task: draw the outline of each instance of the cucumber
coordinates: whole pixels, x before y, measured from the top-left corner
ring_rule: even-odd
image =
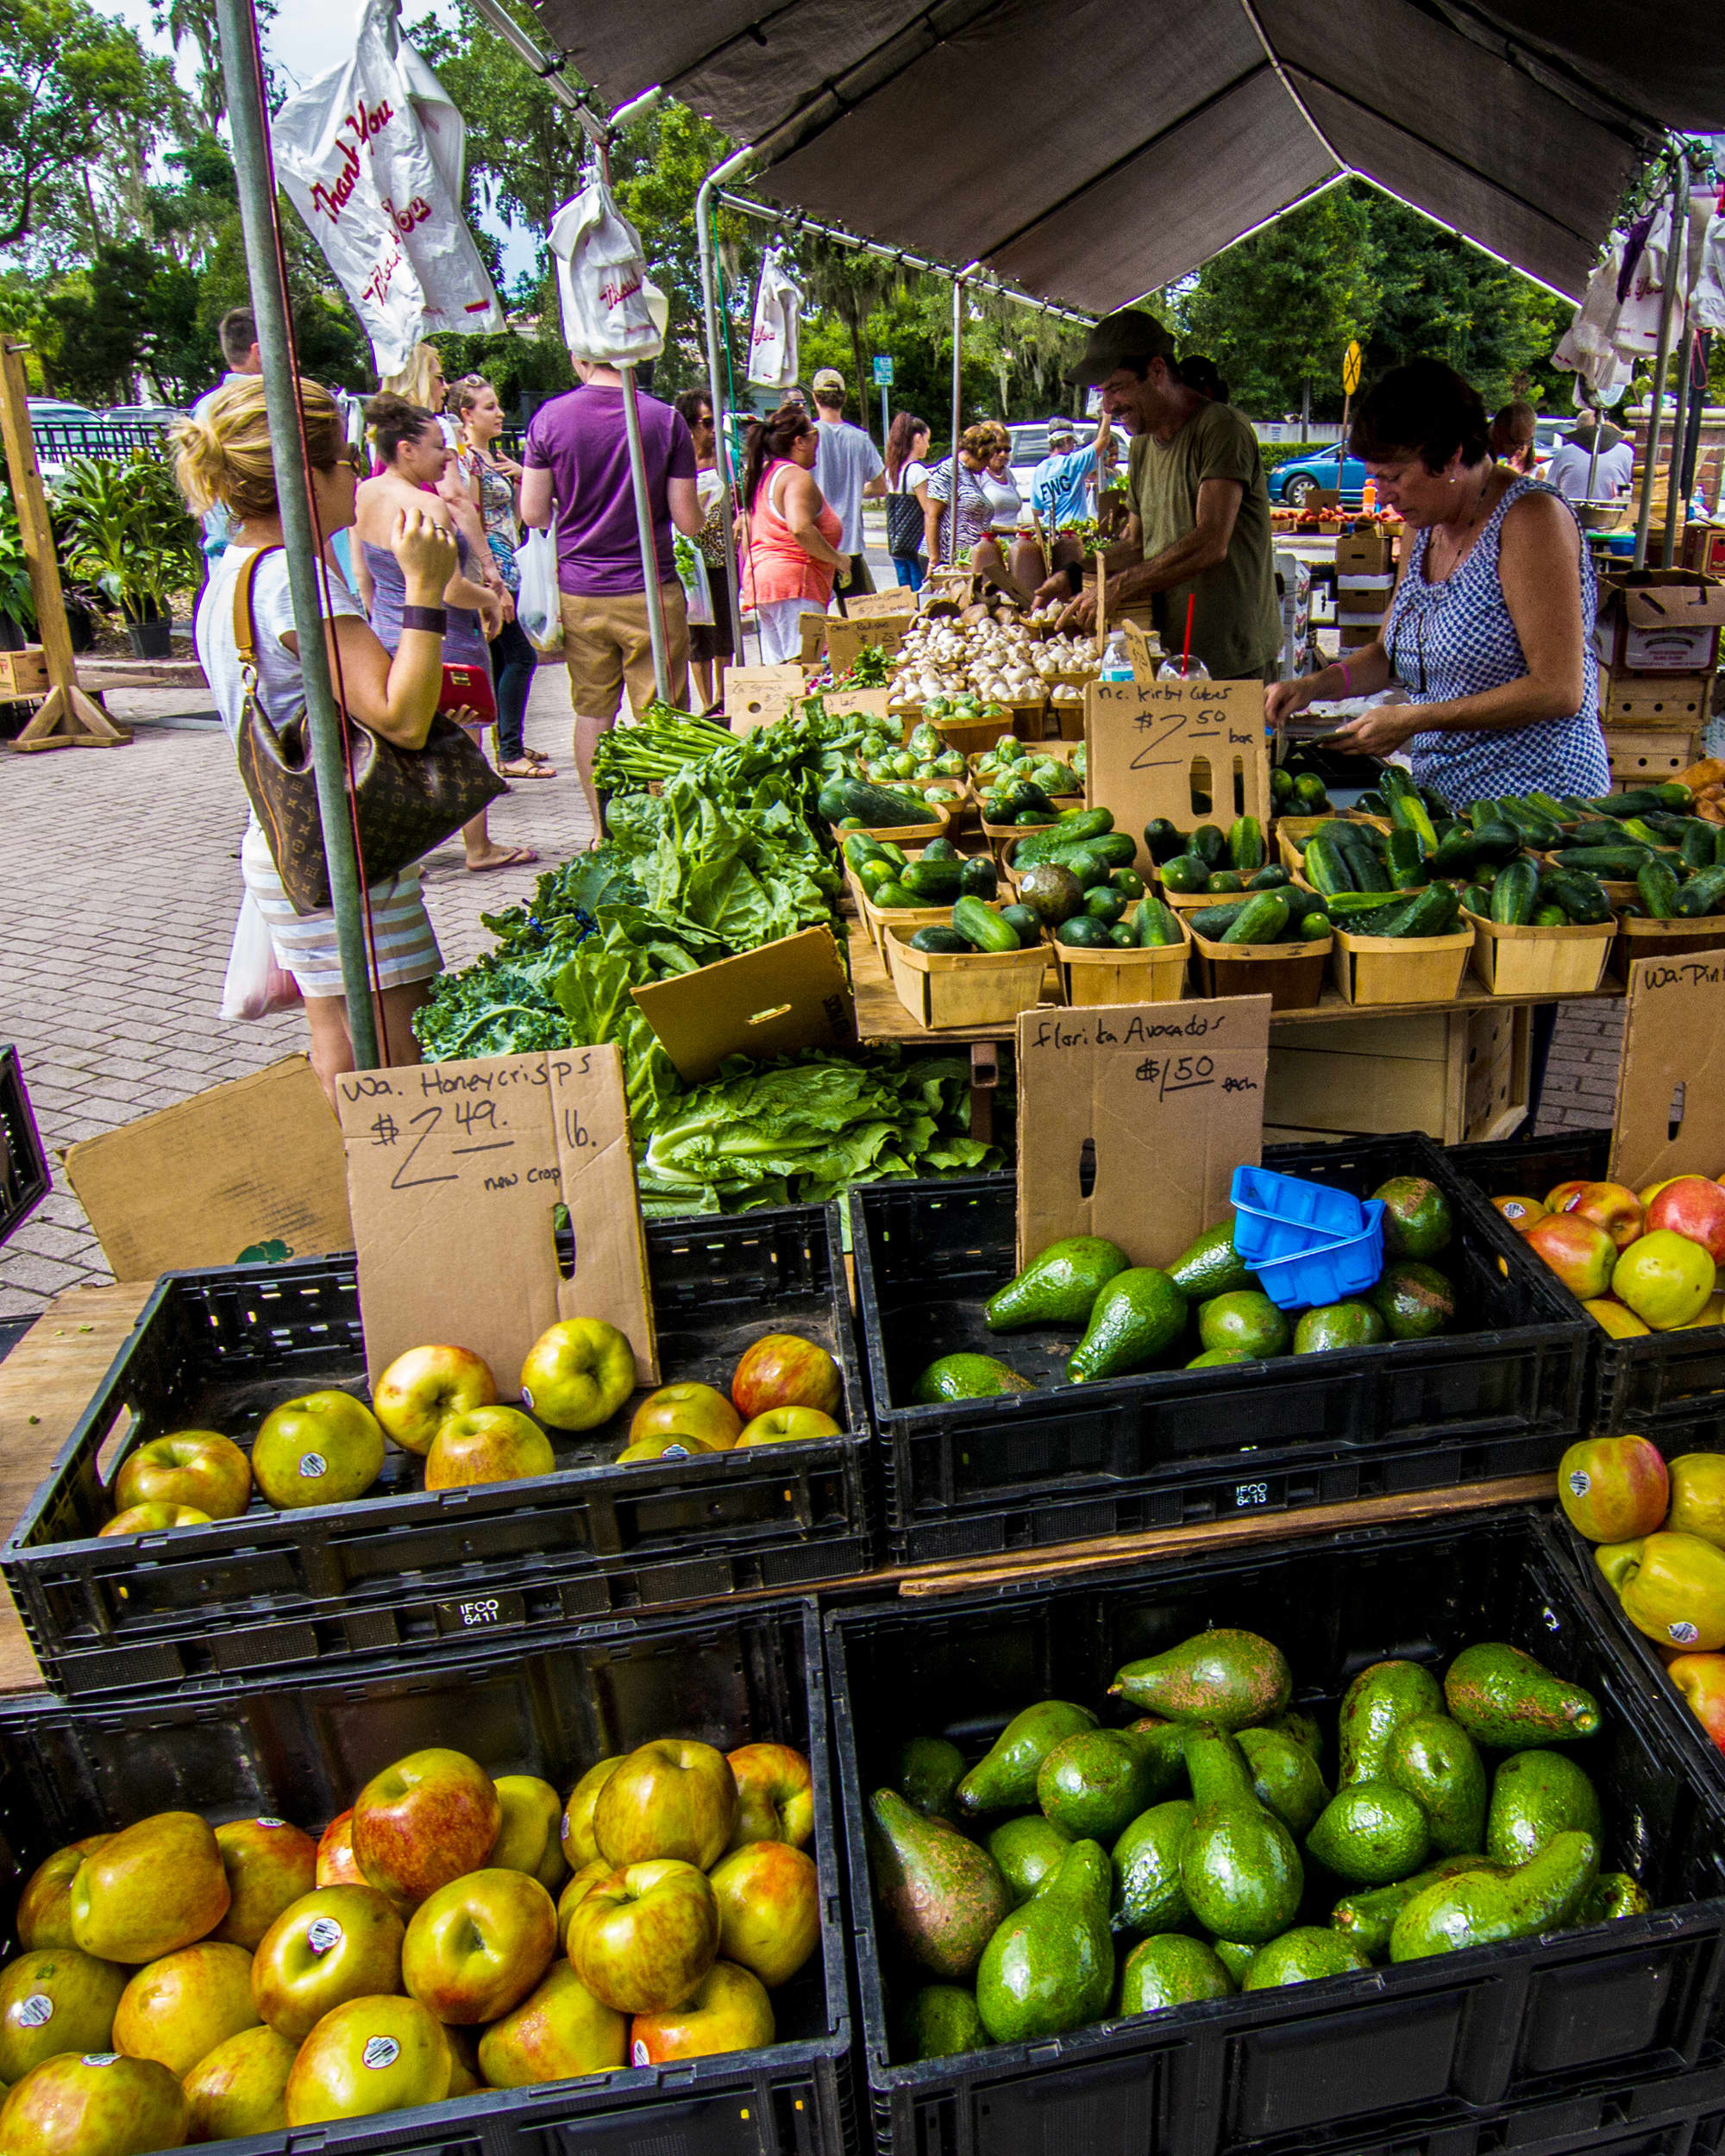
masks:
[[[1452,887],[1440,883],[1421,892],[1404,906],[1373,923],[1370,933],[1401,939],[1437,937],[1452,932],[1458,924],[1459,905]]]
[[[1684,918],[1704,918],[1725,910],[1725,866],[1711,866],[1697,871],[1683,887],[1678,900],[1678,916]]]
[[[880,829],[912,826],[933,820],[923,798],[889,791],[858,779],[843,779],[821,787],[817,801],[817,811],[824,821],[834,824],[853,818],[865,829]]]
[[[1332,923],[1323,912],[1308,912],[1299,921],[1291,921],[1278,940],[1284,941],[1320,941],[1332,934]]]
[[[1152,895],[1146,895],[1141,901],[1134,916],[1139,945],[1150,947],[1166,947],[1179,943],[1182,940],[1177,917],[1165,904]]]
[[[980,951],[1000,953],[1015,950],[1021,947],[1018,931],[999,912],[976,897],[960,897],[952,908],[951,926],[957,933]]]
[[[1112,870],[1108,880],[1111,886],[1127,901],[1135,901],[1145,895],[1146,887],[1144,878],[1132,867],[1121,867]]]
[[[1250,816],[1241,816],[1235,820],[1229,831],[1227,840],[1228,856],[1233,868],[1247,877],[1264,866],[1265,854],[1263,830],[1257,818]]]
[[[1521,798],[1553,823],[1561,824],[1568,820],[1569,812],[1563,803],[1549,793],[1538,790],[1531,790]]]
[[[919,951],[945,955],[966,955],[972,948],[964,937],[948,927],[932,925],[917,930],[909,940],[911,947]]]
[[[1220,940],[1245,906],[1252,901],[1242,896],[1227,904],[1196,910],[1189,916],[1189,924],[1194,933],[1211,941]]]
[[[1375,789],[1368,789],[1358,797],[1355,806],[1359,812],[1384,816],[1388,814],[1388,804],[1382,793]]]
[[[1295,783],[1293,774],[1283,767],[1272,767],[1270,775],[1270,789],[1273,804],[1279,807],[1281,804],[1292,799],[1295,795]]]
[[[1290,916],[1287,902],[1279,893],[1269,892],[1250,896],[1241,906],[1219,940],[1232,944],[1268,943],[1276,940],[1288,925]]]
[[[1314,831],[1308,838],[1302,860],[1303,873],[1308,882],[1321,895],[1352,888],[1353,877],[1336,841],[1322,831]]]
[[[1126,900],[1107,883],[1102,883],[1087,892],[1083,909],[1087,915],[1111,927],[1120,921],[1126,911]]]
[[[1500,819],[1521,833],[1526,844],[1541,851],[1547,851],[1563,844],[1564,834],[1557,823],[1532,808],[1518,797],[1508,797],[1499,801]]]
[[[1596,846],[1565,848],[1553,852],[1551,858],[1557,867],[1622,881],[1634,881],[1642,862],[1653,857],[1649,849],[1630,845],[1613,848]]]
[[[1492,892],[1482,885],[1470,883],[1462,892],[1461,901],[1464,910],[1481,917],[1488,917],[1490,912]]]
[[[1561,907],[1571,923],[1600,923],[1611,918],[1611,906],[1596,875],[1564,868],[1549,868],[1541,880],[1540,899],[1552,900]]]
[[[1543,904],[1536,907],[1532,917],[1532,925],[1542,927],[1570,926],[1569,918],[1561,906],[1552,904]]]
[[[1208,888],[1212,893],[1232,893],[1244,891],[1245,887],[1245,878],[1236,869],[1219,869],[1213,872],[1209,879]]]
[[[1051,826],[1057,819],[1052,812],[1032,807],[1021,810],[1009,819],[1014,829],[1027,830],[1041,826]]]
[[[1099,853],[1089,846],[1082,844],[1063,848],[1046,858],[1054,865],[1068,868],[1078,880],[1081,888],[1086,891],[1107,881],[1108,867]]]
[[[1677,877],[1668,864],[1662,861],[1650,858],[1640,865],[1635,878],[1638,894],[1648,917],[1657,919],[1671,919],[1677,917],[1678,900],[1678,887]]]
[[[1078,914],[1060,924],[1054,931],[1056,944],[1082,948],[1110,948],[1115,946],[1108,925],[1086,914]]]
[[[1123,921],[1116,923],[1109,928],[1109,938],[1115,947],[1123,950],[1129,950],[1138,947],[1138,939],[1136,932],[1129,922]]]
[[[1484,797],[1471,804],[1467,812],[1467,819],[1477,830],[1484,828],[1488,824],[1501,820],[1497,815],[1496,804],[1492,799]]]
[[[1697,818],[1688,823],[1680,842],[1680,850],[1684,865],[1692,871],[1713,865],[1715,856],[1715,833],[1713,826]]]
[[[1530,922],[1539,894],[1540,874],[1535,862],[1524,857],[1503,868],[1494,882],[1490,898],[1490,914],[1495,923],[1504,925],[1525,925]]]
[[[957,862],[960,858],[957,847],[950,839],[940,837],[929,842],[922,849],[921,857],[924,861],[948,862]]]
[[[999,885],[998,869],[991,855],[981,855],[964,861],[960,867],[959,887],[961,894],[991,902],[996,897]]]
[[[1324,781],[1316,774],[1302,773],[1296,775],[1295,780],[1295,792],[1299,802],[1306,812],[1314,813],[1327,811],[1330,805]]]
[[[1195,853],[1176,855],[1160,863],[1161,880],[1165,888],[1183,894],[1201,893],[1208,888],[1211,872],[1209,863]]]
[[[1429,862],[1430,874],[1442,878],[1465,875],[1471,872],[1478,859],[1477,834],[1473,828],[1463,825],[1453,828],[1442,837]]]
[[[1333,922],[1347,929],[1358,925],[1359,932],[1368,932],[1364,924],[1408,903],[1408,893],[1393,892],[1363,893],[1344,892],[1334,893],[1318,902]]]
[[[1246,890],[1257,890],[1283,887],[1290,884],[1292,880],[1289,872],[1279,864],[1272,863],[1264,866],[1246,880]]]
[[[1399,826],[1389,834],[1386,849],[1387,862],[1391,880],[1397,888],[1410,889],[1425,887],[1431,880],[1431,873],[1426,866],[1426,856],[1419,838],[1411,829]]]
[[[1099,832],[1093,832],[1080,842],[1103,861],[1111,869],[1132,867],[1136,858],[1137,845],[1129,834],[1110,829]],[[1097,813],[1107,814],[1106,810]]]
[[[1101,808],[1065,812],[1026,840],[1019,842],[1013,856],[1014,867],[1026,867],[1051,857],[1055,849],[1111,832],[1114,824],[1111,812]]]
[[[931,859],[925,857],[906,864],[898,878],[905,889],[913,894],[914,902],[925,904],[948,904],[960,896],[962,868],[957,860]]]
[[[1192,850],[1206,861],[1210,868],[1222,868],[1227,864],[1228,852],[1227,838],[1220,827],[1213,823],[1204,823],[1196,827],[1192,836]]]
[[[1038,916],[1028,907],[1015,903],[998,907],[1000,918],[1011,926],[1018,937],[1021,947],[1027,947],[1040,940],[1041,924]]]
[[[919,900],[898,881],[889,881],[876,885],[869,893],[871,901],[879,911],[891,911],[913,907],[925,902]]]
[[[1359,890],[1388,890],[1395,887],[1383,857],[1363,827],[1343,825],[1337,843],[1349,872],[1348,887]]]
[[[1522,837],[1515,828],[1501,822],[1489,822],[1473,831],[1472,839],[1476,863],[1503,866],[1515,860],[1524,847]]]
[[[878,841],[861,831],[851,834],[845,841],[844,847],[844,857],[850,867],[859,873],[869,861],[886,861],[889,859],[885,849]]]
[[[1379,787],[1389,804],[1393,822],[1414,833],[1427,854],[1436,849],[1437,840],[1431,813],[1408,774],[1399,766],[1385,765]]]
[[[1156,818],[1144,827],[1144,840],[1146,851],[1153,862],[1161,863],[1184,850],[1186,843],[1183,836],[1170,821],[1165,818]]]

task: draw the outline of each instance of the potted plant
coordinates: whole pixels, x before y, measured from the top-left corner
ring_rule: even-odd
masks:
[[[172,593],[197,586],[200,566],[196,530],[166,464],[141,450],[123,462],[97,456],[72,459],[53,492],[53,504],[66,566],[72,576],[87,579],[121,608],[133,651],[141,658],[169,655]]]

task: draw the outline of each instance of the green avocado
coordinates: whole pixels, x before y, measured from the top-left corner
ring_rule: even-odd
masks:
[[[984,1307],[984,1322],[991,1331],[1005,1331],[1033,1325],[1085,1323],[1103,1286],[1130,1266],[1129,1258],[1116,1244],[1101,1237],[1077,1236],[1063,1238],[1045,1247],[1025,1269],[995,1291]]]
[[[1387,1257],[1421,1259],[1431,1257],[1449,1245],[1453,1232],[1452,1212],[1448,1200],[1434,1182],[1415,1175],[1390,1177],[1370,1194],[1384,1204],[1384,1246]]]
[[[1477,1745],[1460,1725],[1445,1714],[1418,1716],[1396,1727],[1385,1752],[1384,1777],[1418,1802],[1430,1825],[1432,1850],[1440,1857],[1491,1846],[1484,1838],[1488,1780]]]
[[[952,1985],[927,1985],[918,1991],[909,2002],[902,2023],[901,2048],[906,2057],[918,2060],[955,2056],[988,2046],[990,2040],[983,2027],[972,1991]]]
[[[1185,1839],[1195,1812],[1191,1801],[1178,1797],[1152,1807],[1132,1821],[1117,1839],[1110,1854],[1114,1873],[1113,1927],[1149,1936],[1176,1928],[1189,1921],[1191,1913],[1181,1880],[1180,1864]]]
[[[1339,1782],[1343,1784],[1383,1777],[1390,1744],[1396,1730],[1405,1721],[1444,1712],[1444,1694],[1436,1679],[1421,1664],[1404,1659],[1391,1659],[1371,1664],[1354,1677],[1343,1697],[1338,1714]]]
[[[1238,1731],[1238,1739],[1253,1773],[1255,1793],[1296,1838],[1305,1836],[1332,1797],[1314,1757],[1301,1742],[1283,1731],[1249,1727]]]
[[[1493,1777],[1484,1845],[1489,1856],[1502,1864],[1521,1865],[1540,1853],[1561,1832],[1579,1831],[1598,1839],[1603,1833],[1603,1815],[1597,1792],[1585,1771],[1565,1752],[1533,1749],[1513,1753],[1499,1764]]]
[[[1317,1307],[1303,1312],[1295,1328],[1292,1350],[1295,1355],[1344,1350],[1376,1344],[1386,1338],[1385,1321],[1371,1304],[1353,1299]]]
[[[1267,1720],[1264,1727],[1288,1736],[1302,1746],[1321,1768],[1324,1747],[1322,1733],[1315,1717],[1304,1710],[1290,1707]]]
[[[1280,1649],[1263,1636],[1234,1628],[1216,1628],[1193,1636],[1161,1654],[1122,1666],[1116,1673],[1109,1691],[1138,1708],[1178,1722],[1201,1723],[1214,1729],[1232,1730],[1270,1720],[1286,1708],[1292,1689],[1292,1673]]]
[[[1140,1735],[1131,1731],[1096,1729],[1074,1733],[1054,1746],[1041,1763],[1037,1776],[1037,1800],[1044,1816],[1075,1840],[1088,1839],[1110,1844],[1156,1797],[1162,1796],[1172,1775],[1156,1745],[1154,1733]]]
[[[1384,1780],[1365,1780],[1346,1784],[1322,1812],[1305,1839],[1306,1852],[1339,1877],[1361,1886],[1383,1885],[1407,1876],[1421,1867],[1430,1850],[1430,1828],[1420,1803],[1404,1790]]]
[[[1038,1814],[1027,1814],[1004,1821],[987,1836],[986,1848],[999,1867],[1015,1905],[1027,1899],[1060,1861],[1072,1838],[1059,1827]]]
[[[1218,1939],[1262,1945],[1288,1929],[1298,1909],[1305,1880],[1299,1852],[1285,1826],[1257,1798],[1245,1755],[1233,1737],[1208,1730],[1192,1732],[1185,1750],[1196,1808],[1181,1857],[1181,1879],[1194,1915],[1201,1925]]]
[[[1205,1349],[1240,1348],[1256,1358],[1285,1354],[1289,1342],[1289,1325],[1283,1313],[1258,1289],[1240,1289],[1218,1295],[1201,1304],[1198,1312],[1198,1333]]]
[[[1331,1927],[1347,1934],[1368,1958],[1377,1961],[1387,1954],[1395,1921],[1404,1907],[1429,1885],[1472,1871],[1499,1874],[1506,1868],[1494,1865],[1481,1854],[1469,1853],[1452,1856],[1403,1880],[1379,1887],[1356,1890],[1336,1903],[1330,1918]]]
[[[1451,1664],[1443,1683],[1450,1713],[1478,1742],[1509,1749],[1573,1740],[1596,1733],[1602,1724],[1597,1702],[1588,1690],[1554,1677],[1538,1659],[1506,1643],[1479,1643],[1463,1650]]]
[[[955,1745],[942,1738],[919,1737],[909,1740],[900,1750],[894,1784],[900,1795],[916,1809],[929,1816],[949,1817],[953,1793],[966,1768],[963,1755]]]
[[[1201,1302],[1256,1285],[1255,1277],[1234,1248],[1233,1219],[1206,1230],[1168,1269],[1170,1280],[1190,1301]]]
[[[1603,1923],[1645,1914],[1653,1906],[1647,1891],[1628,1873],[1602,1871],[1590,1887],[1574,1921],[1582,1924]]]
[[[1187,1301],[1165,1273],[1151,1267],[1134,1267],[1115,1275],[1103,1288],[1093,1305],[1086,1332],[1067,1363],[1067,1376],[1074,1383],[1097,1382],[1142,1367],[1167,1348],[1186,1327]]]
[[[1365,1969],[1371,1965],[1367,1955],[1346,1934],[1326,1927],[1307,1926],[1293,1928],[1258,1949],[1248,1971],[1242,1989],[1250,1991],[1314,1980]]]
[[[881,1789],[869,1796],[869,1843],[873,1889],[892,1929],[913,1959],[938,1978],[956,1983],[969,1976],[1010,1906],[1009,1893],[992,1858],[956,1827],[917,1812],[893,1790]]]
[[[1201,1941],[1171,1932],[1141,1940],[1128,1956],[1122,1970],[1119,2012],[1123,2015],[1154,2013],[1199,2001],[1232,1996],[1236,1985],[1217,1953]]]
[[[1367,1300],[1381,1317],[1392,1339],[1416,1339],[1429,1337],[1453,1323],[1458,1308],[1454,1286],[1442,1272],[1415,1260],[1396,1260],[1388,1265],[1377,1285],[1368,1292]]]
[[[1076,1842],[1034,1894],[1000,1922],[983,1950],[977,1972],[976,2002],[984,2028],[996,2042],[1018,2042],[1065,2033],[1101,2018],[1113,1990],[1114,1956],[1109,1922],[1112,1872],[1107,1854],[1096,1842],[1087,1839]]]
[[[1559,1833],[1541,1853],[1507,1875],[1468,1872],[1427,1887],[1405,1906],[1395,1921],[1390,1941],[1390,1960],[1396,1963],[1539,1934],[1567,1925],[1581,1909],[1598,1872],[1599,1845],[1592,1836],[1577,1831]]]
[[[957,1808],[963,1815],[1026,1809],[1035,1803],[1038,1772],[1044,1758],[1066,1737],[1095,1727],[1097,1718],[1091,1710],[1068,1702],[1046,1699],[1024,1709],[1010,1720],[987,1753],[960,1781],[955,1793]]]
[[[916,1404],[927,1405],[1034,1390],[1032,1382],[994,1358],[974,1353],[959,1352],[940,1357],[919,1373],[912,1396]]]
[[[1242,1984],[1258,1949],[1256,1944],[1213,1938],[1210,1943],[1218,1958],[1236,1985]]]

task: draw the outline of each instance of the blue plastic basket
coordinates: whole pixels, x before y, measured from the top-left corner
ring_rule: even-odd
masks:
[[[1251,1265],[1286,1258],[1358,1238],[1365,1220],[1359,1201],[1346,1190],[1249,1165],[1242,1165],[1234,1171],[1230,1194],[1236,1214],[1233,1238],[1236,1252]]]
[[[1377,1282],[1383,1266],[1383,1203],[1368,1199],[1362,1208],[1367,1223],[1360,1233],[1325,1246],[1256,1264],[1253,1268],[1264,1294],[1282,1310],[1300,1309],[1329,1303],[1364,1292]]]

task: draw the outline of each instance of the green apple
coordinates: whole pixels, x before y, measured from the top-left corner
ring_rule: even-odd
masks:
[[[572,1871],[591,1863],[599,1854],[593,1830],[593,1812],[601,1789],[622,1761],[623,1754],[603,1759],[585,1772],[574,1788],[564,1813],[561,1831],[562,1853]]]
[[[399,1987],[405,1928],[401,1918],[381,1894],[367,1885],[320,1887],[290,1907],[273,1925],[256,1951],[250,1976],[254,2003],[261,2019],[290,2041],[301,2041],[326,2014],[355,1998],[395,1991]]]
[[[232,1895],[213,1831],[199,1815],[175,1810],[153,1814],[112,1836],[84,1859],[71,1887],[70,1910],[74,1942],[85,1952],[134,1965],[150,1962],[204,1937],[223,1920]]]
[[[559,1952],[567,1952],[568,1925],[574,1911],[597,1882],[611,1876],[612,1869],[603,1858],[598,1858],[574,1873],[564,1887],[557,1905],[557,1933]]]
[[[594,1883],[573,1912],[568,1927],[568,1955],[575,1973],[594,1996],[619,2013],[643,2014],[687,2002],[717,1957],[719,1926],[716,1897],[706,1875],[691,1865],[673,1860],[632,1865]]]
[[[32,1949],[9,1962],[0,1974],[0,2081],[13,2084],[43,2060],[62,2052],[104,2052],[111,2047],[114,2017],[127,1984],[129,1971],[67,1946]]]
[[[386,1448],[384,1432],[370,1410],[348,1393],[323,1389],[281,1404],[266,1415],[253,1445],[252,1470],[258,1489],[271,1503],[284,1510],[354,1501],[372,1486],[382,1468]]]
[[[776,1442],[808,1442],[840,1433],[841,1426],[830,1414],[817,1409],[798,1406],[786,1406],[764,1410],[745,1425],[737,1440],[738,1449]]]
[[[142,2156],[141,2153],[176,2148],[185,2141],[189,2109],[179,2083],[167,2069],[154,2060],[131,2059],[113,2053],[71,2051],[47,2059],[11,2088],[0,2109],[0,2156]]]
[[[811,1772],[806,1758],[791,1747],[768,1741],[741,1746],[726,1754],[737,1787],[737,1808],[729,1846],[734,1850],[753,1841],[779,1839],[802,1847],[812,1839],[814,1825],[814,1804]]]
[[[285,2131],[285,2089],[298,2046],[267,2026],[259,2025],[234,2035],[209,2053],[182,2080],[190,2110],[188,2139],[198,2143]]]
[[[54,1852],[30,1877],[20,1896],[14,1922],[20,1945],[27,1948],[52,1946],[72,1946],[70,1902],[72,1883],[85,1856],[100,1848],[111,1837],[102,1833],[79,1839]]]
[[[407,1928],[401,1958],[405,1990],[436,2015],[440,2022],[474,2025],[492,2021],[511,2009],[539,1983],[556,1949],[555,1907],[543,1885],[520,1871],[486,1867],[436,1889],[416,1911]]]
[[[521,1371],[520,1389],[523,1403],[545,1424],[560,1430],[583,1431],[597,1427],[610,1419],[627,1401],[635,1387],[635,1357],[627,1338],[615,1326],[599,1319],[574,1319],[552,1324],[530,1350]]]
[[[487,1861],[491,1867],[520,1871],[534,1877],[550,1892],[556,1893],[567,1872],[561,1841],[561,1801],[552,1784],[530,1775],[498,1777],[495,1786],[502,1811],[502,1823]]]
[[[630,2025],[630,2065],[639,2068],[663,2062],[762,2048],[774,2042],[775,2026],[772,2006],[759,1979],[750,1971],[727,1961],[718,1960],[689,2000],[681,2006],[637,2015]]]
[[[703,1743],[673,1739],[651,1741],[626,1757],[603,1785],[593,1809],[593,1830],[598,1852],[617,1867],[660,1858],[676,1858],[705,1871],[716,1862],[729,1843],[737,1806],[737,1784],[725,1756]]]
[[[232,1896],[229,1911],[211,1937],[254,1951],[280,1914],[315,1888],[317,1846],[311,1837],[279,1818],[259,1816],[219,1824],[214,1831]]]
[[[806,1852],[782,1840],[752,1842],[726,1857],[712,1872],[711,1881],[720,1914],[720,1957],[750,1970],[770,1990],[789,1980],[819,1946],[820,1902],[817,1866]]]
[[[568,1961],[555,1962],[541,1983],[512,2012],[492,2024],[479,2040],[479,2064],[486,2084],[498,2089],[515,2088],[614,2070],[628,2064],[628,2018],[598,2001],[582,1984]]]
[[[443,2101],[449,2090],[454,2071],[454,2056],[438,2021],[417,1999],[381,1996],[356,1998],[327,2014],[304,2041],[288,2078],[285,2105],[290,2128],[341,2119],[364,2116]]]
[[[202,1511],[211,1519],[239,1516],[247,1510],[251,1495],[252,1473],[244,1452],[225,1435],[208,1430],[187,1430],[146,1440],[126,1457],[115,1480],[114,1495],[116,1511],[147,1502],[165,1502]]]
[[[425,1459],[424,1486],[428,1490],[538,1477],[554,1473],[557,1463],[549,1438],[532,1419],[518,1408],[493,1404],[446,1417],[433,1438]]]
[[[641,1464],[663,1460],[678,1460],[710,1455],[718,1450],[705,1438],[687,1431],[662,1430],[632,1441],[618,1456],[618,1464]]]
[[[742,1420],[730,1399],[712,1387],[697,1382],[681,1382],[662,1387],[645,1398],[634,1412],[628,1434],[630,1447],[649,1437],[671,1431],[701,1438],[713,1450],[730,1450],[742,1428]]]
[[[373,1410],[386,1435],[405,1451],[424,1456],[442,1421],[450,1414],[464,1414],[496,1403],[498,1395],[492,1372],[482,1358],[461,1346],[429,1345],[411,1349],[393,1359],[373,1391]]]
[[[213,1524],[212,1516],[197,1508],[159,1501],[137,1503],[120,1512],[98,1530],[98,1538],[159,1532],[172,1529]]]
[[[360,1793],[354,1808],[353,1849],[361,1871],[371,1884],[394,1898],[417,1907],[438,1888],[486,1864],[501,1824],[502,1807],[491,1777],[467,1754],[442,1747],[429,1747],[405,1756],[376,1775]]]
[[[181,2079],[209,2053],[229,2038],[260,2023],[251,1992],[252,1953],[237,1945],[205,1941],[178,1950],[138,1971],[127,1984],[113,2021],[112,2046],[130,2057],[155,2059]]]

